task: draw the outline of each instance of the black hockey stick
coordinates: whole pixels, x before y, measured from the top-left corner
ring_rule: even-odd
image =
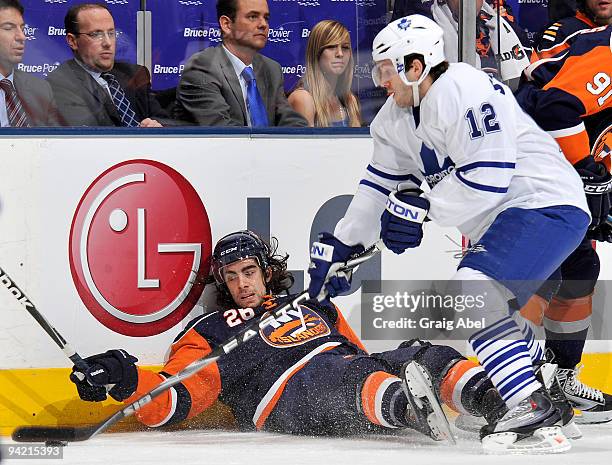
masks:
[[[1,267],[0,269],[0,282],[6,287],[9,292],[31,315],[60,348],[79,370],[85,372],[89,367],[87,363],[81,357],[66,341],[62,336],[47,320],[39,311],[25,294],[14,282]]]
[[[87,440],[102,432],[122,419],[132,415],[138,409],[149,403],[155,398],[167,390],[193,375],[205,367],[215,362],[223,355],[228,353],[257,335],[259,329],[267,326],[283,315],[289,310],[309,298],[307,291],[303,291],[288,303],[263,315],[260,319],[253,319],[240,331],[234,336],[217,347],[208,355],[191,363],[176,374],[168,378],[139,399],[124,407],[103,421],[94,425],[82,427],[70,426],[27,426],[17,428],[12,435],[13,440],[20,442],[33,442],[64,441],[71,442]],[[346,271],[351,270],[377,254],[383,247],[382,240],[378,242],[361,253],[348,260],[338,271]]]

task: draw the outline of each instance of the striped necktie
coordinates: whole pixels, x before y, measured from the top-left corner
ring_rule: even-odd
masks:
[[[101,76],[108,84],[112,99],[121,119],[122,125],[126,127],[136,127],[140,124],[136,119],[135,113],[131,106],[129,101],[115,76],[109,72],[101,73]]]
[[[11,127],[29,127],[28,117],[25,111],[14,87],[11,81],[7,79],[0,80],[0,88],[4,91],[5,95],[6,107],[9,123]]]

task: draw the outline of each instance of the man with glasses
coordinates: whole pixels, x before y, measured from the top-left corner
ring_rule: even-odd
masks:
[[[17,69],[17,65],[22,62],[25,50],[26,37],[24,33],[24,9],[19,0],[0,0],[0,127],[14,127],[55,126],[59,125],[53,96],[50,86],[44,81]]]
[[[162,127],[158,119],[164,117],[165,113],[151,92],[150,73],[144,66],[115,61],[117,33],[112,15],[104,4],[86,3],[73,6],[65,16],[66,40],[75,57],[64,63],[48,76],[48,80],[52,88],[61,114],[68,125],[74,126]]]

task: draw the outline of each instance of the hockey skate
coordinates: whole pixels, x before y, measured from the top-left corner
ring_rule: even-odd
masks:
[[[563,392],[573,407],[581,412],[575,416],[576,423],[581,424],[585,424],[604,423],[612,420],[612,396],[585,384],[578,379],[580,367],[576,369],[557,369],[556,378]]]
[[[574,410],[557,379],[558,365],[551,363],[541,363],[536,370],[536,376],[541,383],[545,386],[555,406],[561,415],[561,428],[566,437],[573,439],[578,439],[582,437],[582,433],[576,423],[575,419]]]
[[[409,422],[411,427],[415,429],[437,441],[447,440],[452,444],[456,444],[455,439],[452,434],[448,420],[441,406],[432,384],[430,376],[426,369],[416,362],[412,361],[403,366],[401,374],[402,384],[405,393],[409,401],[408,409],[406,413],[406,417]]]
[[[507,453],[516,454],[559,453],[571,449],[571,444],[562,431],[560,426],[555,426],[561,419],[561,415],[547,392],[542,386],[517,405],[509,410],[495,423],[484,426],[481,431],[481,440],[485,453]]]

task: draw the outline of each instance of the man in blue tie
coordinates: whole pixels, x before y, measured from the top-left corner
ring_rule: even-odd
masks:
[[[253,127],[284,126],[305,127],[308,123],[289,106],[284,93],[282,71],[279,63],[258,53],[266,45],[269,29],[269,9],[266,0],[217,0],[217,16],[223,39],[222,46],[209,48],[193,55],[187,63],[177,90],[177,104],[174,118],[204,126],[249,126]]]

